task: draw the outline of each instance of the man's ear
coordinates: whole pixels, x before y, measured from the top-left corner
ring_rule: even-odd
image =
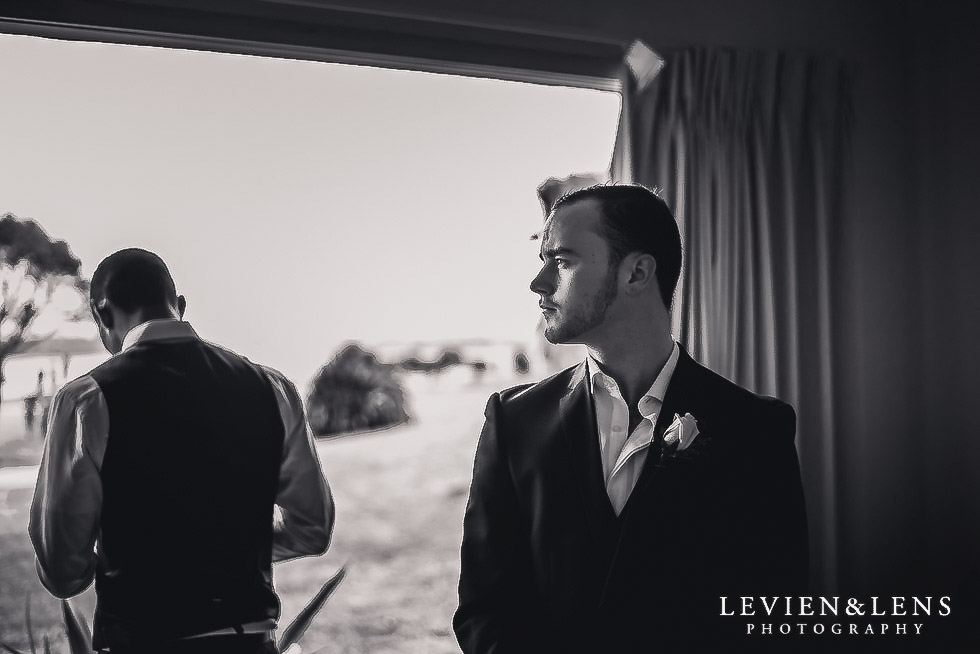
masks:
[[[114,319],[113,315],[104,299],[98,304],[94,300],[90,300],[90,308],[97,321],[107,330],[113,329]]]
[[[178,295],[177,300],[177,307],[179,316],[182,320],[186,310],[186,298],[182,295]]]
[[[627,265],[627,269],[629,273],[626,290],[630,294],[635,294],[640,292],[649,287],[651,283],[656,285],[656,261],[654,257],[647,253],[636,252],[628,255],[624,260]]]

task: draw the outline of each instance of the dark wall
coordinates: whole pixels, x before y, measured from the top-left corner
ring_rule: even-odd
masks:
[[[923,375],[920,390],[925,427],[922,433],[925,518],[923,550],[938,578],[958,579],[965,593],[980,587],[980,462],[980,226],[980,50],[977,46],[978,11],[965,2],[939,5],[916,1],[912,8],[915,43],[915,163],[908,181],[915,189],[915,217],[920,230],[923,292],[921,346]]]

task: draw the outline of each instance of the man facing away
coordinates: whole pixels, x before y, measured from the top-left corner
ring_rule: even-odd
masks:
[[[115,356],[89,373],[65,385],[55,398],[29,522],[41,582],[54,596],[66,598],[81,592],[95,579],[97,602],[93,631],[93,649],[120,654],[132,652],[277,652],[271,636],[281,609],[272,584],[271,562],[322,553],[329,547],[335,509],[295,387],[279,373],[201,339],[183,318],[185,305],[162,258],[135,247],[117,252],[104,259],[92,277],[90,305],[106,349]]]
[[[642,186],[595,186],[564,195],[550,213],[540,237],[542,268],[531,284],[546,322],[545,336],[550,342],[586,344],[587,360],[535,385],[520,386],[492,395],[487,406],[464,522],[458,607],[453,626],[464,653],[739,651],[746,645],[745,622],[722,616],[720,597],[729,596],[729,608],[742,596],[799,595],[806,587],[808,560],[806,513],[795,446],[795,411],[784,402],[755,395],[697,364],[671,337],[669,309],[682,264],[678,227],[664,201]]]

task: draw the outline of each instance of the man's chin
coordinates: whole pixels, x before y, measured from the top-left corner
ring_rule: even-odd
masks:
[[[557,327],[548,326],[544,331],[544,336],[547,341],[553,345],[568,344],[571,339],[575,336],[570,334]]]

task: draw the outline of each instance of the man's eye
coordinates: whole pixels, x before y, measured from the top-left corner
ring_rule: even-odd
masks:
[[[568,261],[565,259],[560,257],[556,257],[554,260],[559,267],[564,267],[568,265]]]

